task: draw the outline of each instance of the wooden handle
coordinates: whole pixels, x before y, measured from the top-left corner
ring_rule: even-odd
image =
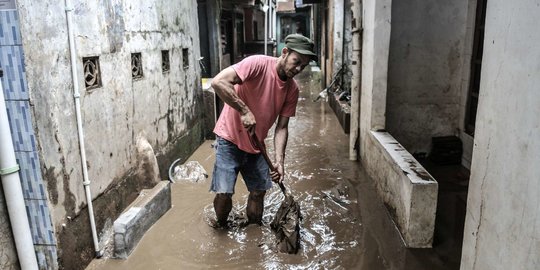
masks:
[[[256,135],[254,131],[250,138],[251,139],[251,143],[258,148],[263,155],[263,156],[266,161],[272,172],[277,172],[277,169],[273,166],[272,162],[269,157],[264,146],[259,140]],[[284,185],[282,182],[278,182],[279,186],[283,193],[285,194],[286,190]]]

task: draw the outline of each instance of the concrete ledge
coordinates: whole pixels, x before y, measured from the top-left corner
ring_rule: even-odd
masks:
[[[350,132],[350,106],[345,101],[341,101],[339,100],[339,96],[334,94],[329,94],[328,97],[328,101],[329,105],[332,109],[337,117],[338,121],[342,127],[345,134],[349,134]]]
[[[153,188],[142,190],[139,196],[120,216],[114,223],[114,257],[124,259],[128,257],[136,246],[144,234],[161,216],[171,208],[171,193],[169,181],[162,181]]]
[[[366,168],[372,178],[376,181],[377,191],[382,198],[400,232],[405,245],[412,248],[428,248],[432,247],[437,201],[438,184],[432,176],[416,161],[414,157],[387,132],[370,131],[368,149],[363,150],[367,152]]]

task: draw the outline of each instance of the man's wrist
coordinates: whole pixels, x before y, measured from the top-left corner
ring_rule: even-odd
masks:
[[[250,113],[250,111],[248,107],[246,106],[242,106],[241,105],[240,110],[241,115],[248,115],[246,114]]]

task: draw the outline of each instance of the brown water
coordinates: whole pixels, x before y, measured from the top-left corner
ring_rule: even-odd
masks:
[[[274,250],[274,235],[268,226],[284,197],[277,186],[267,193],[265,201],[264,226],[251,225],[246,227],[234,227],[228,230],[215,230],[208,225],[215,217],[212,207],[213,194],[208,192],[210,178],[201,183],[176,183],[172,185],[172,207],[145,235],[135,250],[127,260],[102,259],[93,261],[87,269],[328,269],[455,269],[457,265],[446,265],[433,250],[411,250],[404,248],[397,232],[372,186],[371,182],[362,171],[360,163],[348,160],[348,138],[325,102],[311,102],[309,76],[300,77],[302,92],[296,117],[291,119],[286,159],[286,185],[299,203],[303,217],[301,225],[301,249],[297,255],[282,254]],[[199,161],[211,175],[214,157],[211,141],[206,141],[190,159]],[[241,179],[237,184],[237,192],[234,197],[234,212],[240,215],[244,211],[247,192]],[[272,157],[272,140],[266,140]]]

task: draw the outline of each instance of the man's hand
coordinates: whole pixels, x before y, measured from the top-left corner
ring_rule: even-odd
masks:
[[[246,107],[246,110],[242,113],[241,114],[241,121],[244,127],[248,132],[249,135],[252,135],[255,131],[255,127],[256,121],[254,116],[252,112]]]
[[[272,179],[273,182],[280,183],[283,181],[284,177],[284,169],[282,164],[278,163],[273,165],[276,170],[271,170],[270,175]]]

